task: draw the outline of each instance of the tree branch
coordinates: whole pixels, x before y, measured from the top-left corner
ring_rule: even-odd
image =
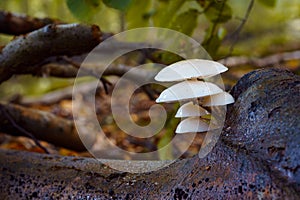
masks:
[[[13,35],[19,35],[28,33],[40,28],[44,27],[45,25],[52,24],[57,24],[62,23],[58,20],[47,18],[35,18],[27,16],[4,11],[0,11],[0,33],[3,33]]]
[[[77,132],[73,121],[64,119],[47,112],[37,110],[23,107],[18,105],[0,102],[0,131],[13,135],[18,135],[29,136],[18,129],[6,117],[5,113],[8,113],[14,122],[16,124],[20,126],[25,130],[33,135],[37,139],[46,141],[59,146],[75,150],[80,151],[86,150]],[[85,140],[90,141],[90,145],[93,145],[95,138],[95,133],[91,131],[89,134],[86,134],[87,139]]]
[[[91,51],[101,40],[101,33],[98,27],[94,25],[93,26],[89,26],[77,24],[69,24],[67,25],[49,25],[23,36],[18,37],[4,47],[1,52],[0,57],[0,83],[10,78],[14,74],[20,74],[33,71],[39,67],[39,63],[52,56],[63,55],[67,55],[69,56],[82,54]]]
[[[233,38],[233,41],[231,46],[230,47],[229,52],[227,56],[227,57],[231,55],[234,49],[234,47],[238,40],[239,36],[239,35],[248,19],[251,11],[253,7],[254,3],[254,0],[250,0],[250,2],[247,9],[246,13],[241,23],[237,28],[231,35],[226,38],[226,39],[229,38]]]
[[[283,62],[286,62],[294,60],[300,60],[300,52],[298,49],[297,51],[278,53],[261,58],[251,58],[243,56],[238,57],[230,57],[223,59],[217,61],[229,67],[235,67],[245,65],[250,65],[257,68],[271,67],[275,65],[277,65]]]
[[[25,134],[26,136],[31,138],[37,146],[41,148],[45,153],[49,154],[49,152],[46,148],[42,146],[38,140],[36,139],[34,135],[33,135],[29,132],[17,124],[16,123],[12,117],[7,113],[5,109],[2,109],[2,112],[6,118],[11,124],[12,125],[19,131]]]

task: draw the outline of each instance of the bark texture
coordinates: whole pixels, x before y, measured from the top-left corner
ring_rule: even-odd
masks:
[[[178,161],[168,167],[150,173],[138,174],[133,174],[115,171],[101,164],[94,159],[35,154],[14,151],[0,150],[1,181],[0,192],[4,199],[18,198],[39,199],[87,199],[91,198],[100,199],[296,199],[300,199],[299,188],[299,162],[300,102],[300,78],[290,72],[276,69],[264,69],[249,73],[241,79],[233,89],[232,93],[236,101],[233,105],[229,106],[225,127],[220,139],[214,149],[207,157],[200,159],[196,156],[192,158]]]
[[[101,42],[101,32],[98,26],[94,25],[90,26],[78,24],[59,25],[51,24],[25,35],[19,36],[4,47],[0,53],[0,83],[8,79],[15,74],[23,74],[27,72],[32,72],[39,68],[39,64],[52,56],[65,55],[71,56],[78,55],[88,52]]]
[[[52,19],[48,18],[34,18],[29,16],[17,14],[9,12],[4,11],[0,11],[0,32],[2,33],[14,35],[26,34],[27,33],[43,27],[44,26],[50,24],[56,24],[60,23],[59,20]]]

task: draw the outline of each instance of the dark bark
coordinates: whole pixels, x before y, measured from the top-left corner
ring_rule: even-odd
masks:
[[[98,26],[95,25],[89,26],[77,24],[59,25],[51,24],[25,35],[18,37],[5,46],[1,51],[0,58],[0,83],[8,79],[15,74],[23,74],[27,72],[33,72],[40,67],[40,63],[52,56],[65,55],[71,56],[86,53],[92,50],[101,40],[101,32]]]
[[[300,176],[300,89],[300,77],[290,72],[276,69],[270,70],[261,70],[250,73],[243,77],[233,89],[232,93],[237,102],[234,106],[230,106],[228,110],[229,115],[227,119],[224,133],[222,139],[227,145],[236,148],[243,149],[252,157],[259,160],[267,165],[273,173],[272,174],[299,192]]]
[[[44,26],[50,24],[56,24],[60,23],[59,20],[52,19],[48,18],[34,18],[29,16],[17,14],[9,12],[4,11],[0,11],[0,33],[2,33],[14,35],[18,35],[25,34],[27,33],[43,27]]]
[[[180,160],[166,168],[146,174],[133,174],[115,171],[101,164],[94,159],[86,158],[64,157],[3,150],[0,151],[1,180],[0,193],[3,198],[50,198],[59,199],[64,198],[85,199],[94,197],[100,199],[250,199],[300,199],[299,188],[299,159],[300,105],[299,101],[300,97],[300,77],[289,72],[275,69],[265,69],[250,73],[243,77],[233,89],[232,93],[236,100],[235,104],[229,106],[225,127],[220,139],[214,149],[207,157],[200,159],[196,156],[189,159]]]

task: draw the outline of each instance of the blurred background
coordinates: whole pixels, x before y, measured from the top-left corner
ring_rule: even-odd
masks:
[[[235,0],[220,1],[208,0],[147,0],[143,1],[135,0],[125,0],[121,1],[105,0],[46,0],[42,1],[36,0],[0,0],[0,10],[13,12],[39,18],[50,18],[57,19],[66,23],[76,23],[98,24],[103,32],[115,34],[132,28],[153,26],[170,28],[184,33],[192,37],[202,44],[214,60],[218,60],[231,56],[243,56],[249,58],[259,58],[278,53],[295,51],[300,49],[300,2],[296,0],[247,0],[243,1]],[[12,90],[17,91],[22,94],[29,93],[33,95],[42,93],[62,86],[71,85],[73,81],[59,80],[56,79],[54,83],[47,80],[40,84],[32,86],[28,83],[24,89],[23,84],[16,84]],[[240,66],[230,71],[238,77],[251,70],[252,67],[256,68],[261,66]],[[297,60],[291,60],[290,62],[284,63],[286,67],[290,68],[297,73],[299,73]],[[11,40],[14,36],[0,34],[0,45],[4,45]],[[11,95],[9,91],[1,86],[0,96],[4,96]],[[41,81],[35,78],[34,83]],[[222,9],[222,2],[226,2]],[[231,84],[237,80],[230,81]],[[23,77],[19,77],[20,82]]]
[[[227,91],[246,73],[262,67],[277,67],[286,68],[300,75],[300,0],[219,0],[121,0],[38,0],[0,0],[0,10],[38,18],[53,18],[65,23],[76,23],[97,24],[104,33],[115,34],[127,30],[140,27],[163,27],[175,30],[190,36],[201,43],[214,60],[222,62],[229,67],[229,71],[222,75]],[[23,75],[12,78],[0,85],[0,100],[11,101],[16,98],[39,97],[45,94],[73,85],[74,79],[67,79],[48,77],[34,77],[27,75]],[[126,140],[127,136],[122,134],[110,123],[111,117],[108,113],[103,119],[107,121],[106,131],[110,133],[116,133],[112,138],[123,147],[129,149],[135,149],[146,144],[140,141]],[[71,101],[63,100],[51,106],[32,104],[31,106],[57,114],[61,116],[71,118]],[[145,113],[141,112],[134,117],[138,120],[147,118],[146,110],[154,103],[141,94],[137,94],[139,99],[143,99],[145,107],[135,107],[136,110],[146,109]],[[0,34],[0,46],[4,46],[15,36]],[[162,135],[147,144],[151,148],[165,142]],[[198,151],[202,138],[201,136],[186,156],[193,155]],[[176,58],[161,57],[160,63],[168,64],[177,61]],[[77,153],[59,149],[61,154],[75,154]],[[2,146],[11,145],[11,143],[2,143]],[[125,61],[132,64],[133,60]],[[174,126],[171,122],[169,126]],[[144,151],[140,147],[139,151]]]

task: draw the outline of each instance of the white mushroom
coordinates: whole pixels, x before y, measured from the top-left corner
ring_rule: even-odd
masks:
[[[199,117],[190,117],[180,122],[175,132],[178,133],[198,132],[205,132],[209,130],[209,126],[206,122],[202,121]]]
[[[175,116],[176,117],[178,118],[183,117],[191,117],[202,116],[210,114],[208,111],[197,104],[195,104],[192,102],[188,102],[180,107],[177,112]]]
[[[205,106],[217,106],[230,104],[234,102],[234,98],[228,93],[227,92],[224,92],[220,93],[206,97],[204,99],[202,105]]]
[[[224,91],[215,84],[198,80],[201,79],[209,80],[207,78],[219,74],[228,70],[229,69],[219,63],[208,60],[192,59],[178,62],[166,67],[159,72],[155,78],[158,81],[164,82],[185,81],[176,84],[164,90],[156,100],[157,103],[164,102],[171,102],[180,101],[189,102],[181,106],[174,117],[179,117],[186,118],[179,123],[175,132],[179,134],[183,133],[208,132],[203,143],[206,147],[205,153],[201,152],[198,155],[206,155],[208,150],[211,150],[210,145],[215,144],[213,141],[219,136],[219,133],[212,131],[216,129],[219,130],[222,126],[222,121],[218,121],[218,116],[214,116],[215,114],[214,110],[212,110],[213,115],[199,105],[208,106],[216,106],[229,104],[234,102],[233,97],[228,93]],[[197,104],[193,103],[191,100],[197,98]],[[200,102],[198,98],[200,98]]]
[[[162,82],[182,81],[183,80],[197,78],[204,78],[216,75],[224,72],[228,70],[228,68],[221,64],[217,62],[209,60],[195,59],[191,59],[189,60],[185,60],[177,62],[168,66],[164,68],[155,76],[155,80]]]
[[[208,82],[198,81],[193,80],[191,81],[186,81],[178,83],[163,91],[160,95],[156,100],[157,103],[164,102],[172,102],[186,100],[201,97],[203,97],[223,92],[223,90],[221,89],[216,85],[212,83]]]

